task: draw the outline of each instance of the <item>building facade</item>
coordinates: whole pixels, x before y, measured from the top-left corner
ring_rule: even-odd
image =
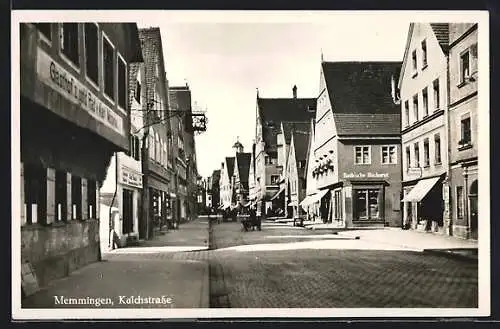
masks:
[[[175,192],[172,186],[173,175],[174,171],[172,155],[170,151],[172,147],[169,104],[168,83],[166,76],[160,29],[156,27],[139,30],[144,60],[144,74],[141,84],[144,88],[142,103],[142,111],[145,123],[144,127],[142,167],[143,171],[142,216],[139,222],[139,239],[149,239],[153,236],[155,231],[161,230],[163,227],[176,220],[171,205],[171,199]]]
[[[235,202],[237,204],[241,204],[246,205],[249,200],[249,184],[248,184],[250,164],[251,160],[251,153],[247,153],[243,152],[243,146],[238,141],[234,146],[236,150],[234,170],[235,170],[234,180]]]
[[[314,180],[314,188],[320,190],[316,194],[308,196],[302,205],[320,203],[317,213],[323,222],[330,222],[342,227],[365,226],[401,226],[401,215],[399,210],[401,183],[400,176],[401,168],[398,159],[400,152],[399,124],[400,120],[399,106],[395,102],[391,92],[391,81],[397,73],[400,63],[386,62],[323,62],[321,66],[320,84],[314,132],[314,157],[310,158],[308,165]]]
[[[234,173],[235,157],[226,157],[224,163],[223,161],[221,165],[220,188],[220,200],[222,209],[226,209],[230,207],[235,204],[234,177]]]
[[[20,24],[20,80],[21,194],[22,213],[21,222],[21,261],[31,263],[36,273],[39,285],[43,286],[52,280],[61,277],[86,264],[100,259],[99,215],[99,189],[105,179],[110,160],[115,152],[129,151],[130,113],[128,101],[128,69],[131,63],[143,61],[136,24],[106,23],[54,23]]]
[[[278,209],[273,209],[273,201],[282,196],[282,192],[280,189],[280,183],[284,170],[283,165],[278,163],[278,145],[277,136],[281,130],[281,122],[301,122],[309,120],[315,116],[316,98],[297,98],[297,86],[292,87],[292,98],[261,98],[257,92],[256,119],[256,138],[255,163],[255,186],[254,191],[257,204],[257,212],[261,214],[267,214],[274,213]]]
[[[477,239],[478,223],[478,134],[479,129],[478,118],[478,102],[477,98],[478,88],[478,37],[477,24],[455,23],[449,23],[449,30],[449,98],[449,115],[450,187],[448,193],[450,201],[450,234],[466,238]]]
[[[398,85],[401,97],[401,131],[403,155],[403,221],[406,226],[415,229],[445,233],[449,227],[449,197],[448,154],[447,150],[448,136],[447,110],[448,106],[447,73],[447,60],[449,41],[449,33],[448,24],[420,23],[412,23],[410,26]]]
[[[208,192],[210,199],[210,207],[217,209],[221,205],[220,200],[220,187],[219,187],[221,172],[220,170],[214,170],[210,178],[210,182],[208,188]]]

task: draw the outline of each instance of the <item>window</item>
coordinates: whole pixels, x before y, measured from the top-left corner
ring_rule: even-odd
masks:
[[[379,204],[379,197],[381,194],[379,189],[354,189],[354,220],[374,220],[381,219],[380,209]]]
[[[277,185],[279,181],[280,177],[279,175],[271,175],[271,185]]]
[[[406,167],[409,168],[411,167],[411,157],[410,148],[411,147],[407,146],[405,151],[406,155]]]
[[[81,178],[73,175],[72,178],[72,183],[71,187],[72,191],[71,195],[72,207],[72,217],[71,217],[73,220],[78,219],[82,219],[82,187]]]
[[[99,85],[98,80],[98,30],[97,26],[93,23],[85,23],[84,26],[85,48],[85,61],[86,74],[88,78],[96,84]]]
[[[419,120],[419,116],[418,101],[418,95],[414,95],[416,96],[413,96],[413,110],[414,120],[415,122]]]
[[[467,50],[461,54],[460,55],[460,83],[465,83],[468,78],[469,78],[470,72],[470,52],[467,48]]]
[[[382,146],[382,163],[385,164],[396,164],[397,162],[397,156],[396,158],[397,153],[396,146]]]
[[[429,139],[427,138],[425,139],[424,140],[424,167],[428,167],[430,165],[430,161],[429,144]]]
[[[104,93],[114,101],[115,100],[114,93],[114,51],[113,47],[107,39],[103,36],[103,70],[104,80],[103,78],[104,84]]]
[[[423,103],[423,115],[425,118],[428,114],[428,89],[427,87],[422,91]]]
[[[67,177],[66,172],[57,170],[55,177],[55,206],[56,208],[55,221],[66,221],[67,219]]]
[[[125,61],[120,57],[122,56],[118,56],[118,104],[122,109],[126,109],[127,99],[127,89],[126,84],[127,82],[126,65]]]
[[[461,145],[470,145],[471,143],[471,126],[470,117],[471,116],[467,115],[461,118],[461,139],[459,143]]]
[[[440,108],[440,92],[439,79],[435,79],[433,83],[434,97],[434,107],[436,110]]]
[[[463,218],[464,216],[464,202],[463,187],[461,186],[457,186],[456,189],[456,196],[457,218]]]
[[[405,110],[405,126],[408,126],[409,124],[409,102],[407,101],[406,100],[404,104]]]
[[[89,219],[93,219],[98,218],[97,214],[96,213],[96,181],[90,179],[88,180],[87,181],[87,195],[88,213],[88,217]]]
[[[75,65],[79,67],[78,41],[78,23],[63,23],[60,30],[61,34],[60,37],[61,43],[60,47],[62,52],[65,56],[67,58]]]
[[[417,69],[417,54],[416,50],[413,50],[412,55],[412,67],[414,72],[416,73]]]
[[[422,54],[422,65],[424,69],[427,65],[427,49],[426,40],[424,40],[421,42]]]
[[[38,30],[48,41],[52,41],[51,24],[49,23],[35,23],[34,25]]]
[[[434,137],[435,158],[435,164],[441,164],[441,146],[440,135],[438,134],[437,133]]]
[[[419,146],[418,142],[414,144],[414,153],[415,165],[416,167],[420,167],[420,161]]]
[[[136,81],[136,85],[134,97],[136,101],[140,104],[141,102],[141,83],[138,81]]]
[[[334,192],[334,219],[337,220],[341,220],[343,216],[342,207],[341,191],[339,190],[338,190]]]
[[[24,183],[26,214],[26,220],[28,224],[34,224],[39,222],[44,223],[46,219],[47,197],[47,170],[41,166],[36,165],[24,164]]]
[[[371,162],[370,151],[370,147],[368,146],[355,146],[355,164],[370,164]]]

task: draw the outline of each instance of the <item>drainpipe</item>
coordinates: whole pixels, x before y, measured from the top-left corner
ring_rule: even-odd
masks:
[[[110,233],[113,228],[114,231],[114,223],[112,219],[112,208],[113,208],[117,193],[118,185],[118,153],[114,151],[115,161],[115,189],[114,193],[109,209],[109,223]],[[108,235],[108,245],[112,247],[114,247],[113,243],[114,243],[113,239],[109,233]]]
[[[445,200],[445,213],[444,224],[446,225],[445,230],[448,229],[448,235],[453,235],[453,227],[452,210],[450,206],[450,170],[451,172],[450,165],[451,146],[450,119],[449,111],[450,99],[450,62],[449,49],[446,58],[446,102],[444,111],[445,119],[445,133],[447,149],[446,156],[446,175],[445,179],[443,183],[443,188],[447,189],[447,200]]]

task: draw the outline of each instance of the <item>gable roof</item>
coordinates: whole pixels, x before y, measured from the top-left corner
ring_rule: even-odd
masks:
[[[441,48],[444,54],[448,54],[449,46],[449,23],[418,23],[421,24],[429,24],[436,37]],[[408,31],[407,36],[403,58],[402,65],[403,66],[405,65],[408,55],[412,36],[414,27],[416,23],[410,23]],[[400,74],[398,84],[398,88],[400,88],[404,74]]]
[[[296,122],[284,122],[282,123],[283,127],[283,131],[286,143],[289,144],[291,140],[292,133],[295,132],[300,132],[308,134],[310,130],[310,120],[306,120],[308,121]]]
[[[221,172],[221,170],[214,170],[212,174],[212,186],[217,185],[219,185],[220,176]]]
[[[257,98],[257,104],[260,118],[263,126],[262,133],[264,141],[266,145],[266,149],[273,151],[277,143],[277,136],[281,131],[281,122],[294,122],[309,121],[310,119],[315,117],[316,107],[316,98]]]
[[[361,135],[372,136],[376,135],[380,136],[389,135],[399,135],[401,122],[400,121],[401,113],[395,113],[390,114],[386,113],[378,113],[370,114],[366,113],[360,114],[338,113],[334,113],[333,115],[337,130],[337,134],[340,136],[345,135]]]
[[[232,177],[234,173],[234,169],[235,157],[226,157],[227,171],[229,179],[230,178]]]
[[[395,75],[398,75],[401,67],[401,62],[322,62],[322,68],[328,93],[332,107],[333,113],[400,113],[400,107],[394,103],[392,96],[391,81]]]
[[[237,153],[236,156],[237,168],[239,175],[239,181],[243,183],[248,182],[250,165],[251,155],[251,153]]]

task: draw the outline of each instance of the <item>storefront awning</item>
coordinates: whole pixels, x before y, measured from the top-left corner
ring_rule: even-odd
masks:
[[[328,193],[329,190],[327,188],[326,190],[322,190],[314,194],[307,196],[301,201],[300,206],[305,207],[316,202],[320,201],[325,194]]]
[[[282,186],[278,192],[269,200],[272,201],[279,197],[280,194],[285,191],[285,186]]]
[[[402,200],[404,202],[420,202],[434,186],[438,181],[441,177],[433,177],[435,178],[431,178],[420,180],[413,188]]]

